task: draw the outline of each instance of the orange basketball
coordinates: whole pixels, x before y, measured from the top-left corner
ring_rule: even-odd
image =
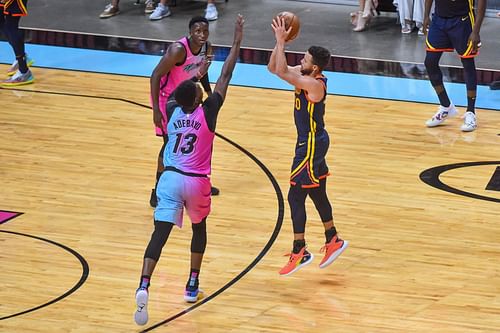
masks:
[[[285,28],[288,30],[291,26],[291,30],[286,40],[286,41],[290,41],[295,39],[298,35],[300,30],[300,21],[298,17],[298,16],[293,13],[286,11],[282,12],[277,15],[278,18],[283,17],[285,20]]]

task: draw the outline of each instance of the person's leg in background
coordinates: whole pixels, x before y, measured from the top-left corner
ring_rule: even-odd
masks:
[[[167,0],[160,0],[160,2],[156,8],[149,17],[150,20],[159,20],[163,18],[167,17],[171,15],[171,13],[170,9],[168,5],[169,1]]]
[[[34,78],[28,67],[25,51],[24,35],[24,31],[18,28],[21,16],[2,15],[3,19],[3,30],[14,52],[17,64],[17,68],[9,79],[3,81],[1,85],[8,86],[15,86],[33,83]],[[16,67],[15,62],[12,67]],[[9,70],[9,74],[13,71]]]
[[[205,13],[205,18],[210,21],[213,21],[218,19],[218,14],[217,9],[215,5],[215,0],[207,0],[207,7]]]

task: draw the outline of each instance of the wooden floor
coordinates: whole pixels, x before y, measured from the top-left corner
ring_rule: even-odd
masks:
[[[431,187],[419,179],[420,172],[436,166],[466,162],[498,161],[500,149],[500,112],[478,110],[479,130],[468,134],[460,133],[460,118],[440,128],[426,129],[423,122],[436,110],[434,105],[334,96],[329,96],[326,120],[332,140],[328,161],[332,172],[328,189],[340,235],[351,241],[348,249],[333,265],[321,271],[318,267],[323,236],[319,217],[310,205],[307,235],[309,249],[317,256],[314,263],[290,277],[280,277],[277,272],[288,259],[282,255],[290,250],[292,235],[286,195],[295,134],[291,109],[292,92],[238,87],[231,87],[216,130],[254,155],[271,172],[271,178],[251,158],[219,136],[215,142],[212,180],[222,193],[213,199],[213,212],[209,219],[209,242],[201,275],[201,285],[208,297],[230,283],[230,287],[192,311],[182,314],[189,306],[181,299],[189,267],[190,226],[175,231],[167,243],[152,281],[149,324],[141,328],[133,323],[134,293],[138,283],[143,253],[152,229],[152,210],[147,203],[153,183],[160,140],[154,137],[150,111],[139,104],[148,105],[148,79],[35,68],[37,83],[18,90],[0,89],[0,210],[23,212],[21,216],[0,225],[0,332],[138,332],[166,320],[170,321],[151,330],[155,332],[494,332],[500,331],[500,191],[484,189],[496,171],[496,164],[453,169],[440,175],[441,181],[464,191],[490,197],[490,201],[457,195]],[[259,257],[263,257],[241,279],[233,280]],[[285,196],[284,220],[280,221],[280,195]],[[282,192],[276,192],[271,180],[276,179]],[[90,269],[85,280],[85,262]],[[280,231],[274,243],[274,231]],[[273,246],[265,253],[267,243]]]

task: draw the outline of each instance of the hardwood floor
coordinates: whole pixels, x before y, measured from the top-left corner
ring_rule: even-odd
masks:
[[[221,195],[212,199],[212,213],[208,220],[208,246],[201,274],[201,285],[209,300],[193,310],[181,299],[189,268],[190,225],[186,219],[184,229],[175,229],[167,243],[152,281],[149,309],[150,322],[142,328],[133,323],[134,294],[139,278],[143,254],[152,230],[152,211],[148,202],[155,175],[156,159],[161,143],[153,134],[147,78],[109,75],[35,68],[36,84],[14,90],[0,89],[0,175],[1,179],[0,210],[25,213],[0,225],[0,332],[137,332],[168,320],[151,331],[162,332],[496,332],[500,326],[500,190],[485,190],[500,163],[499,112],[478,109],[479,129],[473,133],[461,133],[459,117],[439,128],[427,129],[423,122],[435,112],[435,105],[335,96],[328,96],[326,123],[332,140],[328,160],[332,175],[328,181],[329,195],[334,207],[335,221],[341,236],[350,241],[350,246],[336,262],[324,270],[318,269],[324,237],[321,224],[312,204],[308,204],[307,240],[310,249],[316,256],[315,262],[286,279],[276,273],[287,260],[283,255],[291,248],[292,234],[286,195],[295,139],[292,111],[293,92],[231,86],[219,119],[214,150],[212,183],[221,189]],[[443,183],[463,191],[493,198],[485,201],[448,192],[429,186],[418,178],[424,170],[448,164],[489,161],[494,163],[445,170],[439,178]],[[246,152],[262,163],[263,169]],[[224,137],[242,147],[241,151]]]

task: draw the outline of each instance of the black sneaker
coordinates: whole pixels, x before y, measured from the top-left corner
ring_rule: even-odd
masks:
[[[219,195],[220,191],[219,189],[215,187],[211,187],[211,194],[212,196],[216,196]]]
[[[154,208],[157,206],[157,197],[155,191],[155,189],[152,189],[151,191],[150,202],[150,206]]]

